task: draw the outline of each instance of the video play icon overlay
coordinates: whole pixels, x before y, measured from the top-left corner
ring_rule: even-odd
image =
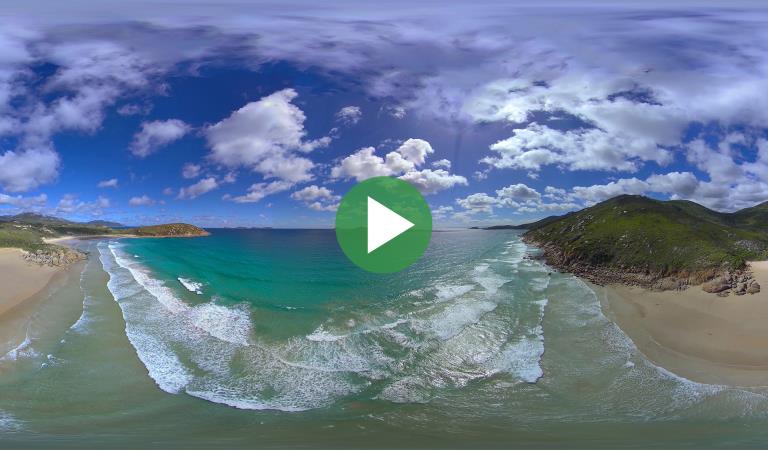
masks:
[[[336,234],[338,242],[346,256],[354,263],[366,271],[377,273],[393,273],[404,269],[420,259],[430,242],[432,230],[432,220],[430,208],[418,190],[410,184],[400,179],[388,177],[375,177],[364,181],[355,186],[343,197],[336,215]]]

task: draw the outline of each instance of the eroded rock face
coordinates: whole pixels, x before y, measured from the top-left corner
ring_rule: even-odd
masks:
[[[23,256],[25,260],[42,266],[61,267],[65,267],[79,261],[85,260],[87,255],[79,251],[64,247],[54,246],[47,248],[31,252],[25,252]]]

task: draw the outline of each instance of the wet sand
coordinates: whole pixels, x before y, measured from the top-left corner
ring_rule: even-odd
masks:
[[[0,315],[12,309],[42,290],[50,282],[54,275],[62,269],[57,267],[39,266],[23,260],[20,249],[0,248],[0,293]]]
[[[641,352],[654,363],[678,375],[697,382],[738,386],[768,386],[768,261],[751,263],[753,274],[763,289],[759,294],[722,297],[706,293],[698,286],[682,291],[654,292],[639,288],[623,286],[593,287],[600,296],[604,312],[630,337]]]

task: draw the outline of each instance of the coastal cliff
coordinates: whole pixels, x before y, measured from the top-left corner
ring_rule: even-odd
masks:
[[[573,273],[600,285],[617,283],[659,290],[683,289],[692,285],[702,285],[703,290],[724,296],[733,293],[738,295],[759,292],[760,286],[752,277],[747,261],[768,259],[768,224],[765,220],[768,208],[765,204],[734,213],[720,213],[688,201],[660,201],[640,196],[623,195],[574,213],[534,225],[522,236],[525,241],[541,248],[545,262],[559,270]]]

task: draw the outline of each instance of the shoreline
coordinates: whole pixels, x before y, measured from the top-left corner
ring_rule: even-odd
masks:
[[[42,266],[25,261],[22,256],[22,250],[15,248],[0,248],[0,286],[4,286],[0,293],[0,317],[12,310],[45,289],[57,273],[67,270],[67,267],[58,267]]]
[[[765,347],[768,337],[768,293],[722,297],[703,291],[699,285],[680,291],[653,291],[638,287],[613,284],[604,286],[590,285],[598,295],[604,314],[611,320],[630,338],[641,353],[654,364],[684,378],[701,383],[747,387],[768,386],[768,353]],[[755,279],[761,284],[768,283],[768,261],[749,263]]]

